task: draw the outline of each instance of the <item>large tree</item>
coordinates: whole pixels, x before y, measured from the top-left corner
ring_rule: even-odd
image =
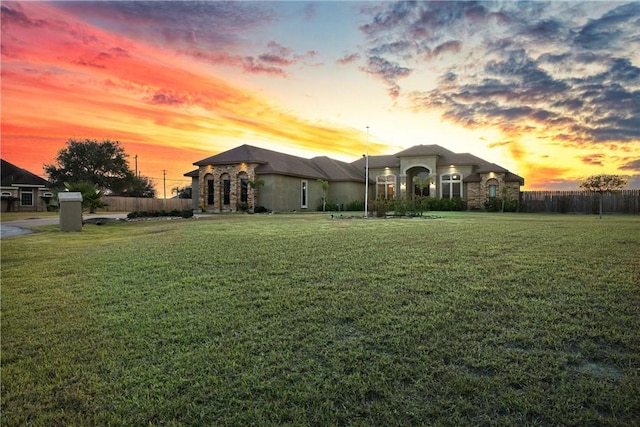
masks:
[[[95,185],[99,190],[116,195],[136,195],[142,197],[153,197],[156,193],[149,179],[145,177],[136,176],[129,166],[127,160],[128,156],[118,141],[106,140],[100,141],[87,139],[82,140],[68,139],[66,148],[59,151],[56,160],[56,164],[48,164],[43,167],[50,181],[56,186],[62,188],[65,183],[89,182]]]
[[[154,198],[156,195],[156,190],[152,181],[148,178],[144,176],[138,176],[131,179],[128,186],[119,193],[120,195],[133,197]]]
[[[627,179],[619,175],[600,174],[602,175],[594,175],[587,178],[580,184],[580,188],[584,190],[599,193],[599,217],[602,218],[603,204],[603,194],[609,192],[614,192],[620,190],[625,187],[627,183]]]

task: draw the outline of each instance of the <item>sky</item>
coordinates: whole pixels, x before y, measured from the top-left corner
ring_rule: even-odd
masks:
[[[303,157],[323,155],[350,162],[368,154],[392,154],[418,144],[438,144],[454,152],[469,153],[498,164],[525,178],[525,190],[575,190],[586,176],[603,173],[627,175],[631,188],[640,188],[640,2],[477,2],[233,1],[95,1],[1,2],[1,158],[44,177],[43,164],[55,164],[55,157],[69,139],[118,140],[127,153],[131,168],[154,180],[159,196],[191,183],[183,174],[195,169],[194,162],[245,143]]]

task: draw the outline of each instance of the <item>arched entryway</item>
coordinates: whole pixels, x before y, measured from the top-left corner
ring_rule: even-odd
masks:
[[[407,192],[408,197],[410,195],[414,197],[426,197],[431,196],[431,183],[432,185],[431,173],[429,169],[421,166],[417,166],[407,170],[407,187],[412,190]]]

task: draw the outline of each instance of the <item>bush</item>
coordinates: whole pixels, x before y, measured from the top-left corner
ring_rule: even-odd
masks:
[[[426,202],[428,206],[428,210],[439,211],[462,211],[466,210],[466,202],[460,198],[442,199],[433,198],[429,198]]]
[[[353,201],[348,203],[346,206],[345,210],[348,211],[364,211],[364,202],[363,200],[359,200],[357,201]]]
[[[256,206],[254,209],[254,213],[266,213],[270,211],[266,208],[262,206]]]
[[[239,202],[238,205],[237,210],[241,212],[247,212],[249,207],[248,203],[246,202]]]
[[[376,217],[384,217],[390,209],[390,201],[386,199],[380,198],[379,198],[374,201],[373,206],[373,210],[375,213]]]
[[[503,210],[502,202],[502,198],[492,198],[484,202],[485,208],[488,212],[499,212]],[[519,202],[516,200],[506,200],[504,206],[504,212],[517,212],[519,207]]]

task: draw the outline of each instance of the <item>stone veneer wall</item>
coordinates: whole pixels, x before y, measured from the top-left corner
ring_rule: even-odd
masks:
[[[467,184],[466,194],[467,208],[470,209],[484,209],[485,207],[484,203],[489,199],[489,188],[488,181],[494,179],[498,182],[498,185],[496,197],[501,198],[502,196],[502,188],[506,185],[508,186],[507,197],[508,200],[519,200],[520,194],[520,185],[516,182],[504,182],[505,174],[503,173],[494,173],[490,174],[481,174],[481,182],[472,182]]]
[[[255,168],[259,165],[242,163],[240,164],[218,165],[200,166],[198,179],[199,183],[199,206],[204,206],[206,211],[221,212],[236,212],[240,199],[240,193],[241,189],[239,176],[242,172],[246,173],[248,180],[252,181],[256,179]],[[231,184],[230,193],[230,205],[222,205],[223,199],[223,182],[221,176],[228,173]],[[214,205],[207,205],[207,187],[206,176],[210,174],[214,177]],[[248,190],[248,205],[252,208],[256,191],[249,187]]]

